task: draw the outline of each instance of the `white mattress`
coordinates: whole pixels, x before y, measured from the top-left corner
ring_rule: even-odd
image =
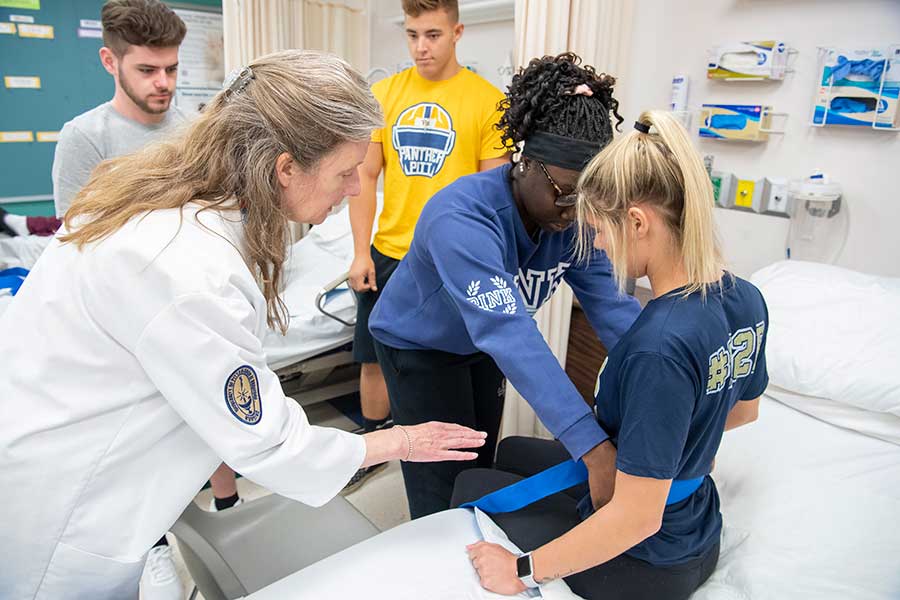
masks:
[[[39,236],[30,235],[12,237],[0,236],[0,270],[12,267],[22,267],[30,270],[44,250],[53,238],[49,236]]]
[[[398,526],[334,555],[247,596],[247,600],[341,600],[355,598],[370,600],[495,600],[508,597],[488,592],[482,588],[468,558],[465,547],[482,539],[500,544],[515,553],[521,552],[482,512],[476,517],[469,509],[454,509],[435,514]],[[578,600],[578,596],[572,593],[562,580],[542,587],[540,594],[522,593],[517,598],[539,597],[548,600]]]
[[[721,599],[883,599],[900,597],[900,446],[822,422],[764,396],[761,402],[759,422],[726,433],[713,474],[720,492],[725,529],[720,564],[711,579],[694,596],[694,600]]]
[[[16,267],[31,269],[45,248],[53,238],[40,236],[22,236],[10,237],[0,234],[0,270]],[[13,297],[9,293],[8,289],[0,290],[0,314],[2,314],[12,301]]]
[[[720,563],[712,578],[693,596],[694,600],[829,599],[884,599],[900,597],[900,446],[827,424],[765,397],[761,400],[760,421],[725,434],[714,474],[720,492],[725,525]],[[283,579],[248,597],[253,600],[280,600],[362,598],[369,600],[417,598],[482,599],[498,597],[480,589],[463,547],[483,535],[471,513],[457,509],[401,525]],[[544,597],[573,598],[570,590],[556,588]]]
[[[275,369],[315,356],[351,341],[353,336],[353,328],[345,326],[321,313],[315,306],[316,295],[325,286],[347,271],[352,260],[352,239],[347,222],[346,234],[336,239],[324,240],[320,237],[311,234],[293,245],[291,256],[285,267],[285,278],[288,282],[283,296],[290,314],[290,324],[286,337],[270,329],[264,341],[268,364]],[[343,290],[331,296],[324,306],[330,312],[349,322],[355,319],[356,310],[351,291],[345,285]],[[340,215],[331,218],[339,219]]]
[[[288,261],[285,266],[285,279],[288,283],[283,296],[291,317],[287,336],[270,330],[264,341],[268,362],[271,368],[278,369],[336,348],[352,340],[354,330],[322,314],[315,306],[316,295],[323,287],[348,270],[352,259],[353,247],[348,215],[346,209],[331,217],[324,224],[313,229],[313,233],[294,244]],[[0,266],[21,266],[30,270],[52,237],[21,236],[0,239]],[[349,289],[332,296],[324,305],[327,310],[347,321],[354,320],[356,311]],[[13,299],[7,295],[0,295],[0,315]]]

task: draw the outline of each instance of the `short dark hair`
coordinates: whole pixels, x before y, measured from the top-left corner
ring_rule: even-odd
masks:
[[[179,46],[186,35],[186,26],[180,17],[170,8],[158,0],[109,0],[103,7],[101,12],[104,45],[109,48],[118,56],[123,56],[130,45],[156,47],[166,47]]]
[[[612,94],[615,78],[603,73],[597,73],[592,66],[580,66],[581,58],[571,52],[558,55],[532,59],[527,66],[514,75],[505,99],[501,101],[500,108],[504,111],[496,127],[500,131],[503,146],[512,152],[516,152],[518,143],[537,131],[541,131],[571,138],[598,142],[605,146],[612,140],[613,132],[611,118],[615,117],[618,126],[624,119],[617,113],[619,104]],[[573,94],[575,87],[587,85],[592,95]]]
[[[438,10],[445,10],[449,15],[451,22],[455,23],[459,21],[459,15],[458,0],[402,0],[402,7],[405,14],[411,17],[418,17],[423,13]]]

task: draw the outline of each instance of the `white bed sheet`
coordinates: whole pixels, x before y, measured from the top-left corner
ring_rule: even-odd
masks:
[[[900,597],[900,446],[830,425],[764,396],[758,422],[725,434],[714,474],[721,496],[725,526],[720,563],[712,578],[694,594],[693,600],[841,599],[895,599]],[[481,599],[498,597],[481,590],[462,547],[482,535],[470,513],[457,509],[401,525],[307,568],[249,596],[248,600],[281,600],[363,598],[367,600],[428,598]],[[574,597],[567,588],[556,597]]]
[[[289,329],[286,335],[270,330],[264,340],[268,364],[275,370],[340,346],[352,340],[354,330],[321,313],[315,306],[315,298],[320,290],[348,270],[352,259],[352,241],[348,221],[347,235],[335,240],[323,240],[311,234],[293,245],[289,260],[285,267],[285,278],[288,283],[283,296],[290,315]],[[355,318],[356,310],[351,291],[345,285],[343,290],[329,298],[325,305],[326,310],[351,323]]]
[[[900,446],[825,423],[764,396],[761,401],[759,422],[726,433],[713,474],[720,492],[725,529],[720,564],[711,579],[694,595],[694,600],[753,599],[883,599],[900,597]]]
[[[0,270],[13,267],[21,267],[30,270],[52,239],[52,236],[39,236],[29,235],[12,237],[0,236]]]
[[[488,592],[482,588],[464,547],[483,539],[498,544],[515,553],[521,552],[488,517],[479,511],[477,515],[467,509],[454,509],[431,515],[393,528],[306,568],[246,597],[247,600],[341,600],[346,599],[389,600],[493,600],[508,597]],[[520,594],[515,598],[542,598],[546,600],[579,600],[562,580],[543,587],[540,593],[531,592]]]
[[[348,207],[343,207],[320,225],[314,227],[308,235],[293,245],[285,269],[285,279],[288,283],[283,296],[291,317],[289,328],[286,336],[270,330],[264,340],[268,364],[275,369],[312,357],[342,345],[352,340],[354,330],[321,313],[315,306],[315,298],[319,291],[349,269],[353,256],[353,243]],[[356,310],[351,291],[345,285],[345,290],[330,298],[325,305],[325,309],[351,323],[355,318]]]
[[[33,266],[43,251],[53,238],[48,236],[21,236],[11,237],[0,234],[0,270],[17,267],[30,270]],[[13,299],[8,289],[0,290],[0,315],[2,315]]]

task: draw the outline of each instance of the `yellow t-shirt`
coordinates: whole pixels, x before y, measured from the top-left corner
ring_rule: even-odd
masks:
[[[400,260],[408,252],[416,223],[425,204],[436,192],[453,182],[459,177],[477,172],[480,161],[503,156],[507,151],[501,147],[500,134],[494,127],[501,115],[496,106],[505,96],[485,79],[464,68],[448,80],[435,82],[423,79],[414,66],[374,84],[371,90],[383,108],[385,126],[372,132],[372,142],[381,143],[384,157],[384,206],[373,243],[377,250],[387,256]]]

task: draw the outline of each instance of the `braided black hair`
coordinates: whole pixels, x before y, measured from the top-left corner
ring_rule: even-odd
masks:
[[[505,148],[512,152],[517,151],[516,144],[538,131],[579,139],[599,142],[605,145],[613,138],[610,113],[617,118],[616,129],[624,120],[617,112],[619,103],[612,95],[615,78],[606,74],[598,74],[592,66],[580,66],[581,59],[573,53],[564,53],[557,56],[547,56],[533,59],[513,77],[505,99],[501,101],[500,107],[504,112],[496,127],[501,133],[501,139]],[[582,84],[589,86],[594,95],[590,96],[572,94],[575,88]]]

